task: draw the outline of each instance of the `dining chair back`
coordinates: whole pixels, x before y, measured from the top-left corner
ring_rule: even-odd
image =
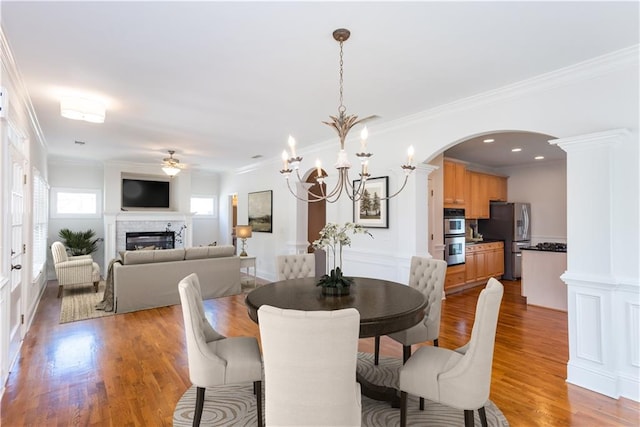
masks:
[[[446,261],[430,258],[414,256],[411,260],[409,280],[409,286],[422,292],[428,302],[423,321],[408,329],[387,335],[403,345],[403,359],[404,363],[411,356],[411,345],[433,340],[434,346],[438,346],[438,339],[440,330],[442,297],[447,266]],[[378,365],[380,339],[376,336],[374,354],[374,363]]]
[[[483,427],[487,426],[486,415],[484,407],[489,397],[493,356],[499,311],[504,290],[502,284],[495,279],[490,278],[486,287],[481,291],[477,302],[475,319],[470,339],[462,352],[438,347],[426,346],[419,348],[400,370],[399,386],[401,391],[401,426],[406,427],[407,393],[415,395],[459,409],[464,410],[466,427],[473,427],[474,423],[473,411],[478,409]]]
[[[257,311],[264,359],[265,381],[265,421],[267,426],[360,426],[362,417],[360,386],[356,381],[357,350],[360,318],[358,311],[352,308],[330,311],[309,311],[289,310],[263,305]]]
[[[262,427],[262,362],[257,339],[253,337],[237,337],[227,338],[215,330],[206,318],[198,276],[194,272],[180,281],[178,285],[183,315],[187,348],[189,375],[191,381],[196,387],[196,404],[193,425],[199,426],[204,404],[204,399],[206,387],[253,382],[253,389],[256,397],[258,425]]]
[[[315,277],[315,254],[296,254],[294,255],[281,255],[276,257],[277,265],[278,280],[285,280],[297,278]]]

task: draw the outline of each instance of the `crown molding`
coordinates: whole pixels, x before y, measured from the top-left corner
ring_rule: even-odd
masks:
[[[2,27],[0,27],[0,62],[5,66],[1,67],[7,72],[9,78],[14,84],[16,90],[15,94],[3,93],[3,96],[9,97],[5,102],[8,109],[10,103],[10,96],[15,95],[20,103],[26,110],[31,125],[37,137],[38,141],[44,149],[48,152],[48,148],[45,137],[40,126],[29,94],[19,72],[18,68],[8,41]],[[2,80],[3,89],[6,93],[7,87]],[[8,111],[5,117],[9,118]]]

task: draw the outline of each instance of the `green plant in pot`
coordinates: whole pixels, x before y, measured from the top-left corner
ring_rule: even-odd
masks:
[[[350,286],[353,282],[353,278],[344,276],[342,270],[342,254],[343,246],[350,246],[351,242],[350,234],[367,234],[372,237],[371,233],[364,227],[354,223],[348,222],[341,226],[335,223],[327,223],[320,232],[319,238],[313,242],[313,247],[317,249],[324,249],[330,256],[333,266],[329,273],[322,276],[316,285],[322,286],[323,293],[327,295],[348,295]]]
[[[68,227],[60,230],[58,234],[71,256],[88,255],[96,251],[98,243],[101,239],[99,238],[95,238],[95,232],[91,229],[84,231],[71,231]]]

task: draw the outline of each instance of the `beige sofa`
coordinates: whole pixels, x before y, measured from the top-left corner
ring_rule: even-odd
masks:
[[[208,299],[241,293],[240,266],[240,258],[235,255],[235,248],[229,245],[225,246],[196,247],[184,249],[126,251],[121,253],[122,264],[113,263],[113,278],[115,305],[115,311],[121,313],[179,304],[178,282],[193,272],[198,275],[202,290],[202,299]]]

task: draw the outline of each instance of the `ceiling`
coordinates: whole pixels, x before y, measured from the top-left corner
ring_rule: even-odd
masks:
[[[338,102],[338,45],[330,35],[335,28],[346,27],[353,33],[344,46],[344,103],[349,114],[382,116],[371,127],[599,56],[638,43],[638,2],[178,2],[45,2],[1,1],[1,22],[48,144],[50,159],[85,159],[100,162],[130,162],[158,165],[170,149],[190,168],[215,171],[241,167],[256,162],[255,156],[278,159],[291,133],[302,147],[337,138],[321,121],[336,113]],[[97,97],[108,105],[105,124],[93,124],[60,117],[60,96],[71,93]],[[509,144],[527,144],[531,155],[549,140],[522,133],[509,133]],[[507,162],[520,161],[510,153],[487,151],[473,155],[485,163],[502,157]],[[484,144],[483,149],[503,150],[502,144]],[[369,144],[375,153],[375,140]]]

